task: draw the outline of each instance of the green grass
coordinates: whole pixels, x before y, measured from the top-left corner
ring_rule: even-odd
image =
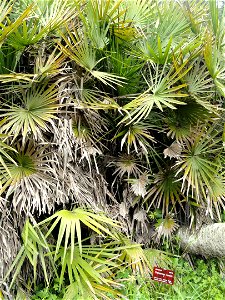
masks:
[[[175,282],[173,286],[162,283],[154,282],[150,279],[146,279],[131,275],[126,271],[118,274],[118,278],[123,279],[124,287],[123,292],[129,300],[146,300],[150,299],[157,300],[184,300],[188,299],[197,300],[225,300],[225,282],[222,277],[215,261],[211,260],[206,262],[202,260],[197,260],[194,269],[191,268],[187,262],[182,259],[175,258],[172,263],[172,267],[175,272]]]

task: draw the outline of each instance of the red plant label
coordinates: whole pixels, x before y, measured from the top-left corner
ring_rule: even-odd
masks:
[[[174,284],[174,271],[170,270],[167,270],[162,268],[154,267],[153,271],[153,275],[152,279],[156,281],[172,285]]]

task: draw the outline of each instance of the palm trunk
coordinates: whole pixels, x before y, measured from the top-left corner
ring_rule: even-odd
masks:
[[[206,257],[225,257],[225,223],[215,223],[209,225],[203,226],[199,231],[193,232],[186,228],[181,228],[178,232],[178,236],[180,239],[180,245],[182,249],[186,252],[193,254],[202,255]]]

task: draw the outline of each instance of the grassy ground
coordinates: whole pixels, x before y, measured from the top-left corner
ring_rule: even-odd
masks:
[[[173,268],[175,271],[175,282],[173,286],[142,278],[138,278],[128,274],[128,273],[119,274],[119,277],[124,277],[124,286],[123,292],[129,300],[146,300],[151,299],[158,300],[162,299],[169,300],[184,300],[188,299],[197,300],[225,300],[225,281],[220,273],[216,261],[210,261],[206,262],[202,260],[197,261],[194,269],[191,268],[188,263],[181,259],[173,259]]]

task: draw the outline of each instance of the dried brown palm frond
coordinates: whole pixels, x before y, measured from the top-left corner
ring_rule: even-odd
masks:
[[[120,230],[125,236],[130,237],[132,233],[131,230],[131,225],[132,223],[131,218],[129,214],[129,209],[128,205],[126,208],[125,203],[119,203],[115,200],[111,203],[106,205],[104,211],[106,212],[107,216],[110,216],[113,220],[117,220],[121,226]]]
[[[8,198],[13,196],[13,201],[18,208],[20,203],[22,205],[21,209],[26,207],[41,212],[45,212],[53,210],[56,203],[60,203],[64,204],[68,202],[73,203],[77,203],[96,209],[99,207],[106,209],[106,195],[112,197],[107,188],[107,184],[103,177],[92,169],[92,175],[89,171],[87,163],[80,163],[81,156],[76,157],[75,152],[77,144],[72,131],[71,123],[66,119],[58,119],[55,123],[51,122],[51,130],[54,134],[49,141],[40,137],[39,145],[35,144],[28,149],[23,149],[25,155],[25,159],[29,161],[29,169],[24,173],[16,174],[21,170],[11,163],[10,166],[17,177],[17,181],[14,177],[14,185],[10,187],[7,193]],[[8,179],[6,172],[1,175],[6,179]],[[26,205],[29,200],[30,205]],[[20,144],[17,145],[21,148]]]
[[[110,193],[108,191],[107,184],[102,175],[98,174],[93,171],[91,176],[90,171],[85,171],[77,165],[70,165],[69,163],[66,169],[66,174],[62,178],[64,185],[62,189],[67,196],[72,200],[74,204],[76,203],[82,206],[91,207],[94,211],[98,211],[101,209],[107,212],[107,197]]]
[[[148,183],[148,176],[145,172],[138,177],[139,178],[133,179],[128,179],[128,182],[131,183],[131,189],[136,196],[140,196],[144,198],[145,194],[147,193],[146,188],[146,187]]]
[[[138,207],[137,207],[134,212],[134,214],[132,220],[132,225],[131,230],[132,228],[133,238],[134,238],[136,242],[145,244],[146,245],[150,243],[152,237],[150,232],[151,230],[150,229],[147,212],[145,210]]]
[[[109,163],[108,166],[115,166],[116,168],[113,174],[114,175],[116,174],[114,181],[116,180],[118,176],[121,178],[125,175],[127,175],[128,178],[132,175],[136,177],[140,175],[142,172],[140,166],[141,166],[138,161],[136,157],[131,154],[126,154],[122,153],[124,154],[119,155],[117,159],[116,157],[115,160]]]
[[[165,149],[164,149],[163,153],[165,158],[168,156],[170,159],[173,158],[178,158],[181,154],[182,150],[182,146],[181,143],[177,142],[173,142],[170,146]]]
[[[106,212],[106,198],[108,197],[112,199],[113,197],[108,190],[107,183],[101,174],[100,174],[92,168],[93,161],[89,159],[88,164],[81,160],[81,154],[75,152],[78,146],[72,130],[72,121],[65,119],[59,119],[53,128],[55,133],[52,140],[51,149],[52,156],[51,165],[55,172],[55,175],[58,179],[58,186],[57,190],[60,191],[59,198],[59,202],[67,202],[67,200],[60,200],[60,195],[66,199],[70,199],[70,203],[78,203],[82,206],[84,205],[90,207],[95,211],[100,208]]]
[[[8,187],[6,194],[6,199],[12,203],[14,208],[17,212],[25,211],[26,212],[32,212],[36,211],[40,214],[49,212],[54,210],[56,204],[76,203],[90,207],[96,210],[101,208],[106,210],[106,195],[108,192],[106,183],[102,176],[92,172],[92,175],[87,171],[82,170],[82,168],[72,161],[73,149],[68,148],[72,152],[59,151],[66,149],[61,149],[54,144],[44,145],[38,145],[28,140],[27,145],[23,146],[18,142],[17,147],[18,153],[13,155],[16,164],[8,161],[7,166],[11,174],[11,178],[2,166],[1,171],[1,179]]]
[[[55,189],[50,196],[50,202],[51,200],[55,203],[70,203],[70,205],[75,205],[90,207],[95,211],[102,210],[107,211],[107,207],[106,202],[107,196],[112,197],[108,190],[106,181],[104,180],[103,176],[99,174],[93,170],[91,174],[87,168],[82,168],[80,164],[76,164],[67,157],[67,161],[66,164],[63,156],[56,152],[52,152],[52,159],[51,166],[55,173],[55,177],[57,180],[57,185]]]
[[[113,198],[111,202],[107,207],[108,207],[109,215],[110,215],[112,219],[118,220],[121,225],[121,231],[128,237],[132,236],[133,227],[132,226],[132,215],[130,211],[132,210],[135,197],[135,196],[131,191],[127,185],[122,192],[122,198],[121,196],[120,203],[117,198],[113,202]]]
[[[13,217],[10,210],[8,210],[5,199],[1,198],[0,201],[0,282],[4,277],[6,273],[6,271],[9,267],[15,258],[20,247],[20,239],[17,232],[18,221],[17,221]]]
[[[76,147],[76,152],[80,152],[81,158],[81,160],[85,158],[89,164],[89,168],[91,169],[91,156],[93,157],[97,171],[98,169],[96,161],[96,158],[95,158],[97,154],[102,154],[101,147],[102,149],[102,144],[99,142],[100,138],[100,134],[102,134],[102,132],[101,127],[97,129],[93,130],[93,128],[98,127],[98,123],[96,121],[96,126],[93,126],[93,121],[92,119],[92,124],[88,121],[87,116],[88,114],[86,114],[86,119],[82,116],[77,114],[73,120],[72,121],[72,127],[75,140],[77,144]],[[92,113],[90,113],[92,116],[94,120],[95,119]],[[90,116],[89,119],[91,119]]]
[[[83,125],[79,120],[79,117],[72,119],[65,119],[67,118],[58,119],[52,126],[52,130],[54,130],[54,134],[52,138],[52,143],[57,147],[59,152],[62,157],[63,155],[64,167],[68,161],[73,161],[74,163],[78,163],[83,162],[83,164],[88,163],[89,169],[91,171],[93,167],[93,162],[98,173],[98,168],[96,159],[96,155],[102,154],[102,147],[101,143],[97,140],[97,136],[92,130],[93,126],[89,127],[86,121]],[[96,120],[96,124],[98,123]]]

